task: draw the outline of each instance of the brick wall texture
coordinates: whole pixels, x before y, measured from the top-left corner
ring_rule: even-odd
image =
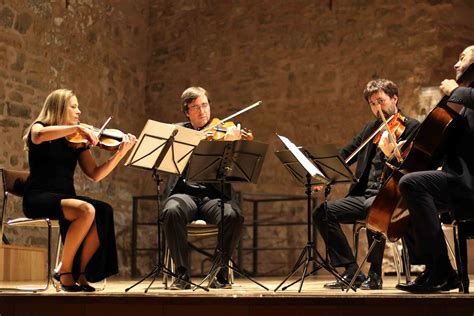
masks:
[[[204,86],[211,94],[213,116],[223,118],[261,99],[264,104],[236,118],[243,126],[253,130],[257,140],[270,145],[258,184],[237,184],[236,189],[249,193],[265,192],[303,195],[304,189],[295,184],[272,152],[283,147],[274,133],[285,135],[297,144],[306,146],[331,143],[339,146],[348,142],[372,116],[361,94],[365,84],[373,78],[385,77],[399,84],[401,109],[408,115],[423,119],[430,105],[423,101],[423,92],[439,85],[442,79],[454,77],[452,67],[463,47],[472,44],[474,4],[467,0],[427,0],[421,1],[351,0],[297,1],[134,0],[113,1],[71,0],[0,0],[0,128],[3,136],[0,142],[0,166],[27,169],[27,163],[21,140],[24,129],[37,115],[47,94],[55,88],[68,87],[77,92],[84,122],[99,125],[109,116],[114,116],[111,125],[138,135],[148,118],[169,123],[186,119],[180,111],[179,96],[190,85]],[[131,196],[155,193],[150,173],[121,166],[102,182],[92,183],[77,171],[78,192],[102,199],[114,205],[121,275],[130,274]],[[259,272],[269,275],[278,275],[288,271],[306,240],[305,226],[274,226],[260,229],[260,245],[266,248],[278,247],[283,249],[260,251]],[[261,206],[259,217],[264,222],[306,221],[306,205],[302,202],[282,202]],[[250,246],[253,232],[247,226],[243,239],[243,267],[251,270]],[[155,258],[149,253],[140,255],[139,272],[147,272]],[[156,232],[151,228],[140,233],[139,242],[144,246],[151,245]],[[141,216],[152,221],[156,213],[151,203],[143,203]],[[341,185],[333,188],[330,199],[343,196],[348,187]],[[243,203],[247,224],[251,224],[251,203]],[[94,154],[100,161],[108,157],[108,153],[94,149]],[[24,238],[23,234],[11,232],[12,236]],[[26,242],[35,242],[36,238],[29,238]],[[201,268],[195,263],[195,272]]]

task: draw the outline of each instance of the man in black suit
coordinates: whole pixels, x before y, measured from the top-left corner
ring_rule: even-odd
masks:
[[[417,293],[427,293],[454,289],[458,287],[459,283],[457,276],[450,263],[445,241],[440,222],[438,212],[449,210],[453,212],[454,217],[472,216],[474,202],[474,89],[470,87],[462,87],[453,79],[441,81],[440,89],[443,94],[449,97],[448,102],[456,103],[464,106],[458,118],[460,129],[450,144],[441,170],[422,171],[409,173],[400,179],[399,185],[402,196],[409,209],[414,236],[416,254],[426,263],[426,270],[410,284],[396,286],[402,290]],[[454,66],[458,80],[474,61],[474,45],[470,45],[460,54],[458,62]]]
[[[176,267],[178,277],[169,289],[190,289],[190,284],[181,280],[189,280],[189,270],[187,236],[187,224],[195,220],[202,219],[211,224],[219,225],[221,220],[221,210],[220,206],[221,194],[220,184],[190,182],[185,180],[184,176],[170,176],[164,193],[165,201],[161,216],[164,229],[165,239]],[[210,103],[207,91],[200,87],[190,87],[183,92],[181,97],[182,105],[182,111],[190,121],[178,124],[185,127],[200,130],[206,127],[211,120]],[[226,255],[230,257],[240,238],[244,220],[234,194],[231,185],[227,183],[224,188],[224,232],[222,249]],[[210,287],[223,288],[231,288],[227,276],[227,271],[221,269]],[[241,134],[238,128],[228,128],[224,140],[237,140],[241,138]],[[219,229],[218,243],[220,243],[220,236],[221,232]]]
[[[377,144],[371,141],[354,156],[350,159],[349,164],[357,162],[355,176],[359,181],[351,187],[346,197],[328,203],[326,210],[323,203],[313,213],[314,221],[326,244],[332,265],[336,267],[345,267],[343,278],[348,282],[352,279],[358,267],[350,246],[339,224],[353,223],[357,220],[365,220],[368,210],[372,204],[383,182],[391,174],[385,163],[388,158],[393,156],[395,146],[389,141],[388,132],[384,131]],[[382,123],[380,110],[386,119],[399,113],[398,104],[398,88],[394,82],[383,79],[378,79],[369,82],[364,91],[364,97],[376,119],[366,124],[360,133],[354,137],[351,143],[341,149],[340,154],[343,159],[347,159]],[[369,290],[382,288],[382,262],[385,243],[380,241],[375,247],[371,255],[368,259],[371,265],[367,279],[361,272],[356,280],[354,286]],[[397,137],[399,142],[405,140],[413,134],[419,124],[415,119],[402,118],[405,128],[404,132]],[[325,288],[340,289],[344,284],[338,280],[324,285]],[[368,238],[370,245],[373,241],[373,234],[368,230]]]

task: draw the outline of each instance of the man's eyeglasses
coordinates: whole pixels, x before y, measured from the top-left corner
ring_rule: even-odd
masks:
[[[190,111],[194,111],[196,112],[202,109],[203,110],[207,109],[208,107],[209,109],[209,103],[203,103],[199,105],[197,104],[195,104],[188,106],[188,110]]]
[[[369,105],[372,106],[376,106],[377,104],[380,105],[384,105],[386,102],[386,100],[381,98],[379,98],[374,101],[376,102],[369,102]]]

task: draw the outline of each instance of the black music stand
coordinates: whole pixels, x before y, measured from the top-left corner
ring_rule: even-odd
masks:
[[[221,217],[219,232],[219,240],[218,244],[211,268],[205,278],[201,281],[200,285],[208,281],[206,288],[207,290],[211,283],[221,269],[227,267],[257,284],[267,290],[269,289],[253,279],[232,261],[230,254],[225,253],[222,248],[223,244],[224,228],[224,197],[225,183],[230,182],[245,182],[256,183],[258,179],[268,146],[268,144],[252,141],[240,140],[236,141],[201,142],[194,151],[190,161],[186,179],[190,181],[205,183],[219,183],[221,195],[220,201]],[[232,263],[232,267],[228,265],[229,259]],[[192,290],[196,290],[195,286]]]
[[[157,210],[158,262],[152,270],[140,280],[125,290],[127,292],[131,289],[152,276],[152,279],[145,291],[146,294],[157,277],[163,272],[180,280],[179,276],[166,267],[163,262],[160,216],[160,184],[162,181],[159,176],[159,172],[171,174],[181,175],[189,160],[193,151],[201,139],[201,134],[197,131],[179,126],[157,122],[152,120],[148,120],[137,142],[125,164],[126,166],[150,170],[154,173],[152,175],[157,187]],[[181,279],[183,281],[198,287],[200,286],[189,281]]]
[[[348,166],[340,157],[335,147],[331,145],[320,146],[310,149],[297,148],[291,141],[285,137],[277,135],[289,150],[276,151],[275,153],[284,166],[293,176],[298,183],[306,188],[305,192],[307,197],[307,242],[293,268],[281,283],[275,288],[275,292],[292,276],[303,266],[303,274],[299,280],[300,284],[298,292],[301,292],[305,278],[313,274],[320,269],[323,268],[332,274],[345,285],[349,286],[349,283],[342,278],[334,267],[330,264],[326,249],[326,256],[324,259],[316,248],[315,243],[312,239],[311,206],[311,198],[312,186],[319,185],[325,186],[325,198],[324,205],[327,206],[327,198],[330,192],[332,184],[343,182],[354,182],[355,178]],[[308,273],[308,266],[310,262],[314,263],[316,267],[312,272]],[[297,280],[281,289],[285,290],[299,281]]]

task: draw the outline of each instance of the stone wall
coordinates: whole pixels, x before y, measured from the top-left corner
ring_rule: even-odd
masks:
[[[0,142],[0,166],[27,169],[27,163],[20,139],[24,130],[37,115],[47,94],[58,87],[72,88],[77,92],[84,122],[99,125],[110,115],[114,116],[110,126],[138,134],[148,118],[168,123],[185,120],[179,108],[179,96],[187,86],[200,85],[211,92],[213,116],[222,118],[262,99],[263,105],[237,118],[243,126],[253,130],[257,140],[271,145],[258,184],[240,184],[235,187],[245,193],[270,193],[303,194],[303,189],[294,183],[272,152],[283,147],[274,133],[286,135],[297,144],[307,146],[330,143],[340,146],[347,142],[371,116],[361,95],[365,82],[383,76],[399,84],[401,105],[406,114],[422,119],[433,100],[436,88],[442,79],[453,77],[452,67],[461,49],[472,42],[474,5],[468,0],[387,1],[383,0],[303,1],[126,0],[122,1],[62,0],[34,0],[16,1],[0,0],[0,127],[3,136]],[[150,173],[120,167],[104,181],[92,184],[78,171],[77,192],[105,200],[114,206],[121,273],[127,276],[130,266],[131,196],[155,193]],[[268,226],[260,228],[260,245],[268,249],[259,253],[259,272],[269,275],[280,275],[288,270],[306,240],[305,225],[293,226]],[[306,218],[305,202],[279,202],[261,205],[258,216],[262,222],[304,222]],[[248,226],[243,237],[243,268],[251,270],[250,252],[252,232]],[[139,247],[156,246],[155,230],[150,227],[139,233]],[[156,216],[155,204],[149,201],[141,204],[142,219],[154,221]],[[139,262],[139,273],[147,272],[155,260],[154,256],[142,252]],[[345,194],[347,186],[341,185],[333,188],[330,198],[335,199]],[[244,202],[246,224],[251,224],[251,203]],[[108,157],[108,153],[93,150],[100,162]],[[20,239],[28,234],[12,231],[10,237]],[[25,238],[24,243],[36,243],[39,235]],[[195,272],[201,269],[195,261]]]
[[[426,87],[437,87],[443,78],[453,78],[453,66],[461,49],[472,42],[473,25],[470,21],[474,8],[470,1],[385,1],[381,0],[329,1],[151,1],[149,38],[151,53],[148,70],[146,107],[155,119],[168,122],[185,120],[179,109],[179,96],[184,89],[192,85],[204,86],[211,94],[213,115],[222,118],[258,100],[263,100],[263,105],[237,118],[244,126],[252,129],[258,141],[271,144],[258,185],[247,184],[236,186],[244,192],[269,192],[293,194],[303,194],[303,189],[294,184],[272,152],[283,147],[274,133],[286,135],[297,144],[307,146],[330,143],[340,146],[348,142],[372,116],[362,96],[362,90],[369,80],[380,77],[390,78],[400,86],[400,106],[406,114],[422,119],[426,113],[426,104],[420,105],[420,91]],[[306,237],[304,226],[261,228],[261,246],[300,249],[304,245]],[[306,220],[305,205],[285,202],[265,206],[260,209],[260,217],[264,222]],[[287,271],[296,258],[297,250],[261,251],[258,271],[269,274],[280,274]],[[342,185],[334,187],[331,199],[342,196],[348,187]],[[247,229],[244,238],[244,249],[251,246],[251,230]],[[245,203],[246,224],[251,222],[251,204]],[[250,251],[245,251],[244,267],[250,269]]]
[[[18,169],[27,169],[28,165],[21,138],[25,129],[38,115],[46,96],[55,88],[69,88],[76,92],[82,113],[80,121],[99,126],[109,117],[114,116],[109,127],[115,127],[128,132],[139,133],[148,115],[145,111],[146,68],[148,57],[148,1],[92,1],[84,0],[52,1],[40,0],[6,1],[0,2],[0,126],[2,138],[0,142],[0,166]],[[149,174],[120,166],[109,177],[98,183],[91,182],[78,170],[76,180],[77,193],[91,196],[111,203],[115,209],[116,235],[119,254],[120,271],[124,274],[129,273],[130,259],[131,211],[131,196],[153,191],[150,187]],[[45,233],[33,235],[28,231],[6,232],[12,242],[22,238],[25,243],[44,243]],[[108,152],[94,149],[93,154],[100,163],[110,156]],[[21,215],[21,205],[17,200],[15,216]]]

